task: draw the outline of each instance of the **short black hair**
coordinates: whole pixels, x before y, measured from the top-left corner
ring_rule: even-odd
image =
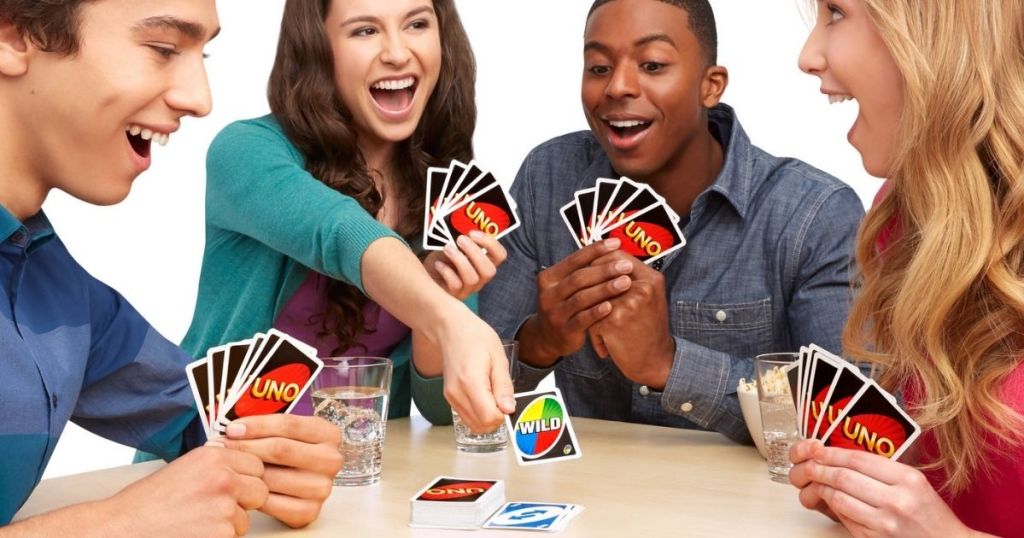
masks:
[[[702,47],[707,65],[717,65],[717,51],[718,45],[717,26],[713,10],[708,0],[657,0],[685,10],[688,15],[690,29]],[[615,0],[595,0],[587,16],[588,20],[599,7]]]

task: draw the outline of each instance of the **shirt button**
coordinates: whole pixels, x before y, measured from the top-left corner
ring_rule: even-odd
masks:
[[[717,321],[722,322],[726,321],[727,317],[728,317],[727,313],[723,310],[720,310],[716,312],[715,317]]]
[[[680,408],[682,412],[687,413],[691,412],[693,410],[693,406],[691,402],[686,402],[681,405]]]
[[[25,234],[22,230],[18,230],[11,235],[11,241],[16,244],[20,244],[25,238]]]
[[[53,396],[52,394],[51,400],[53,408],[56,408],[58,404],[58,398],[56,394],[54,394]]]
[[[649,386],[643,385],[639,388],[639,392],[641,396],[648,396],[650,392]]]

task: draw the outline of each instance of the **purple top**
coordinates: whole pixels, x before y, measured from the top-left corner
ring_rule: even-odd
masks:
[[[376,328],[371,332],[364,332],[358,339],[358,344],[341,353],[333,353],[338,343],[333,333],[318,339],[317,334],[323,330],[323,324],[320,318],[325,311],[327,304],[327,286],[330,279],[314,271],[310,271],[308,276],[282,310],[274,324],[274,328],[286,333],[317,349],[318,357],[341,356],[373,356],[388,357],[391,353],[410,333],[410,329],[371,300],[362,308],[367,327]],[[308,390],[294,407],[292,413],[298,415],[312,415],[311,390]]]

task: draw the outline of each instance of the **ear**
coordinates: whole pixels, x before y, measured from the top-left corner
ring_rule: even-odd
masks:
[[[705,71],[701,86],[701,94],[703,106],[708,109],[718,105],[728,85],[729,76],[726,67],[715,65],[707,68]]]
[[[0,17],[0,76],[17,77],[27,73],[30,53],[33,49],[28,40],[14,23]]]

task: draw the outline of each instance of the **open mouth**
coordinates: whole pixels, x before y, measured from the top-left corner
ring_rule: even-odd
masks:
[[[145,159],[149,157],[151,153],[151,140],[145,140],[139,135],[134,135],[129,132],[125,133],[133,150],[136,154]]]
[[[615,135],[621,138],[630,138],[645,131],[651,126],[652,122],[648,121],[634,120],[606,120],[607,125]]]
[[[133,124],[126,127],[126,136],[134,152],[143,159],[148,159],[151,154],[152,143],[156,142],[163,146],[168,144],[170,134],[157,132]]]
[[[387,112],[398,113],[408,110],[412,105],[418,85],[417,77],[409,76],[403,78],[382,80],[375,83],[369,88],[371,96],[377,105],[381,109]]]

